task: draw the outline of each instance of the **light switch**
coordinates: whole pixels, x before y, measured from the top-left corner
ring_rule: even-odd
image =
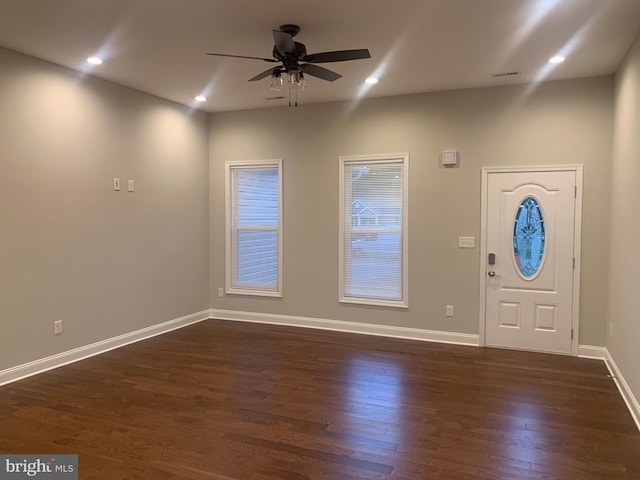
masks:
[[[474,248],[475,246],[475,237],[459,237],[459,248]]]
[[[113,178],[113,190],[116,191],[120,191],[120,179],[118,178]]]
[[[128,192],[134,192],[135,190],[135,181],[131,179],[129,179],[128,182]]]

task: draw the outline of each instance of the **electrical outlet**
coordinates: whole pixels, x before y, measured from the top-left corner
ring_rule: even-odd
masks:
[[[135,181],[131,179],[129,179],[128,182],[128,192],[134,192],[135,190]]]
[[[224,295],[224,289],[222,288],[218,288],[218,297],[223,297]]]
[[[452,305],[446,305],[446,316],[449,317],[454,317],[454,306]]]
[[[475,248],[475,237],[459,237],[459,248]]]
[[[56,320],[58,321],[54,321],[54,335],[59,335],[62,333],[63,329],[62,320]]]
[[[613,337],[613,322],[609,322],[609,337]]]

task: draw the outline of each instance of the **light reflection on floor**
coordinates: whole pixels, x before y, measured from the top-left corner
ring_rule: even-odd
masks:
[[[540,407],[535,400],[526,395],[523,395],[510,399],[508,406],[505,406],[505,415],[518,421],[509,422],[509,432],[505,435],[507,436],[501,444],[505,447],[505,452],[499,456],[532,463],[543,464],[547,461],[544,449],[546,441],[540,434],[540,430],[537,427],[540,422],[544,421],[544,417],[540,411]]]
[[[349,431],[361,431],[363,435],[375,428],[379,431],[383,429],[390,442],[399,443],[402,438],[404,417],[404,412],[402,402],[404,378],[401,366],[393,361],[378,357],[366,355],[352,357],[347,367],[348,400],[352,407],[344,419],[345,425],[349,427]]]

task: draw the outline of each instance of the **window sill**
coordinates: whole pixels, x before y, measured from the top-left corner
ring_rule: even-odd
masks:
[[[400,301],[382,300],[359,298],[347,297],[343,297],[339,299],[339,303],[358,304],[358,305],[375,306],[408,309],[408,301]]]
[[[230,295],[236,295],[255,296],[268,297],[283,298],[282,292],[278,291],[260,290],[248,289],[233,288],[225,290],[225,294]]]

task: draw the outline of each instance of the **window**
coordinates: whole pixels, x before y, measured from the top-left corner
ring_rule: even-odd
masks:
[[[345,302],[387,306],[407,307],[407,206],[408,154],[386,156],[340,157],[340,270],[339,287],[340,301]]]
[[[519,206],[516,215],[514,223],[513,245],[516,264],[521,273],[525,279],[532,279],[539,270],[542,262],[545,248],[545,233],[544,218],[540,204],[534,197],[526,197]]]
[[[271,161],[237,162],[226,162],[226,189],[227,193],[226,218],[226,232],[227,236],[226,249],[226,293],[271,296],[282,296],[281,266],[282,258],[282,180],[280,159]]]

